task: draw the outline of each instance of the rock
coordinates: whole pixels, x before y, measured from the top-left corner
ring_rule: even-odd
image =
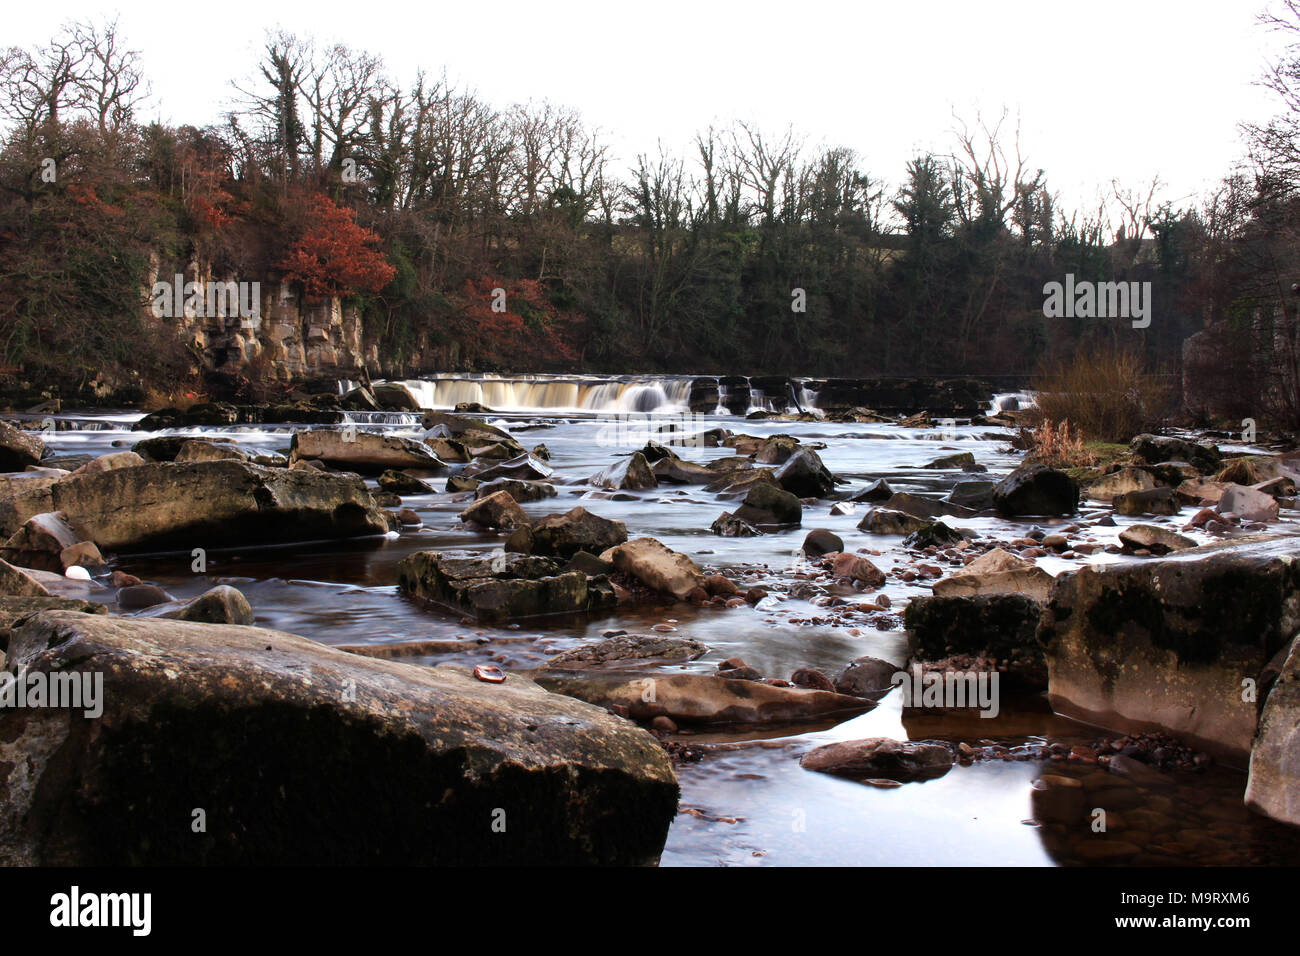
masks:
[[[832,574],[835,579],[845,579],[858,582],[871,589],[882,587],[885,582],[885,576],[867,557],[849,552],[840,552],[832,561]]]
[[[345,393],[339,400],[339,404],[342,409],[353,411],[377,411],[381,410],[380,406],[372,392],[363,386],[356,386]]]
[[[536,674],[537,682],[554,693],[575,697],[603,707],[616,706],[626,707],[633,720],[648,721],[658,716],[667,716],[680,725],[705,724],[779,724],[840,714],[846,716],[872,709],[874,702],[819,690],[777,687],[757,681],[676,672],[662,675],[629,677],[624,675],[592,673],[577,675],[544,671]]]
[[[615,568],[612,562],[603,560],[597,556],[586,551],[579,550],[570,557],[564,568],[565,571],[580,571],[589,577],[610,574],[614,572]]]
[[[407,526],[418,526],[424,524],[418,513],[409,507],[403,507],[396,513],[400,524]]]
[[[448,558],[435,551],[420,551],[407,556],[398,563],[398,584],[402,591],[418,599],[463,611],[486,620],[510,619],[547,614],[584,612],[612,607],[614,603],[613,591],[603,579],[591,579],[577,571],[565,572],[549,558],[503,553],[490,559]]]
[[[974,456],[971,452],[964,452],[938,458],[922,466],[923,469],[946,470],[960,470],[967,471],[973,469],[976,464]]]
[[[1293,640],[1277,679],[1270,689],[1261,681],[1261,691],[1267,693],[1250,757],[1248,778],[1245,793],[1246,806],[1258,813],[1293,826],[1300,826],[1300,650],[1300,643]]]
[[[1187,462],[1197,467],[1203,474],[1216,472],[1222,457],[1214,445],[1196,443],[1170,436],[1158,436],[1150,434],[1140,434],[1131,440],[1129,448],[1130,452],[1151,465],[1174,460]]]
[[[232,443],[225,443],[196,440],[185,442],[171,460],[179,462],[208,461],[227,459],[246,461],[253,460],[251,454]],[[91,465],[104,459],[103,458],[94,460]],[[136,464],[144,463],[142,458]]]
[[[138,584],[124,587],[118,590],[116,600],[120,610],[138,610],[148,608],[175,600],[172,596],[161,588],[151,584]]]
[[[1117,495],[1111,500],[1115,513],[1126,516],[1153,515],[1177,515],[1182,507],[1175,490],[1170,488],[1156,488],[1148,490],[1128,492]]]
[[[1168,786],[1174,783],[1173,779],[1166,774],[1137,760],[1122,754],[1116,754],[1110,757],[1108,768],[1109,772],[1129,779],[1139,786],[1150,788]]]
[[[874,502],[887,500],[893,496],[894,492],[885,479],[876,479],[864,489],[854,494],[851,500],[858,502]]]
[[[752,468],[747,461],[742,465],[722,466],[728,464],[727,459],[705,466],[711,471],[719,471],[721,475],[706,485],[704,491],[719,493],[724,498],[742,498],[758,485],[766,485],[778,490],[782,490],[776,480],[772,470],[765,468]]]
[[[19,597],[50,597],[50,591],[24,569],[16,567],[0,558],[0,595]]]
[[[55,512],[34,515],[0,547],[0,554],[6,560],[17,566],[48,571],[62,574],[66,568],[60,557],[63,551],[76,545],[79,540],[78,535],[68,524],[66,515]]]
[[[865,656],[856,659],[848,664],[837,677],[834,683],[834,691],[841,694],[878,700],[894,688],[892,678],[900,669],[888,661],[873,657]]]
[[[825,529],[815,529],[806,536],[802,545],[802,550],[807,557],[812,558],[820,557],[826,554],[836,552],[841,552],[845,549],[842,539],[837,535]]]
[[[993,499],[992,494],[996,482],[985,480],[968,480],[956,482],[951,492],[941,500],[959,507],[979,511],[993,508]]]
[[[1217,507],[1219,514],[1232,513],[1242,520],[1249,522],[1253,521],[1266,522],[1277,521],[1279,514],[1279,506],[1277,500],[1265,492],[1235,484],[1227,484]]]
[[[1197,541],[1164,528],[1146,524],[1133,524],[1119,533],[1119,540],[1125,551],[1147,550],[1155,554],[1166,554],[1170,552],[1196,547]]]
[[[1177,486],[1175,490],[1182,498],[1192,503],[1210,503],[1217,504],[1221,498],[1226,486],[1218,482],[1201,478],[1184,481]]]
[[[158,617],[188,621],[216,624],[251,625],[255,623],[255,616],[245,596],[234,587],[219,584],[181,607],[161,613]]]
[[[38,437],[15,428],[4,422],[0,422],[0,472],[21,472],[29,466],[36,465],[44,455],[44,442]]]
[[[530,553],[568,558],[580,550],[599,555],[628,540],[626,526],[621,522],[596,515],[581,507],[576,507],[565,513],[548,515],[532,525]]]
[[[705,589],[709,595],[729,597],[740,593],[740,589],[731,581],[721,574],[716,573],[706,577],[704,585]]]
[[[903,742],[881,737],[834,742],[816,747],[801,758],[800,765],[807,770],[854,778],[882,778],[905,782],[937,778],[946,774],[953,764],[953,754],[947,746],[923,742]]]
[[[589,479],[589,484],[595,487],[622,490],[643,490],[657,487],[658,482],[645,457],[639,452],[634,452],[631,456],[613,464]]]
[[[796,453],[800,446],[799,441],[791,435],[778,434],[759,440],[756,444],[753,456],[755,461],[764,464],[777,464],[784,463]],[[733,440],[728,440],[727,444],[739,449],[747,436],[735,436]]]
[[[447,494],[460,493],[470,491],[476,491],[481,482],[473,478],[469,478],[459,475],[450,475],[447,480],[445,490]]]
[[[1243,678],[1256,680],[1270,660],[1294,635],[1292,604],[1300,579],[1291,540],[1213,544],[1160,559],[1083,567],[1059,578],[1044,612],[1038,638],[1045,650],[1050,676],[1049,695],[1054,711],[1092,725],[1124,732],[1166,731],[1199,748],[1243,765],[1256,734],[1256,703],[1242,700]]]
[[[423,443],[407,438],[351,429],[318,428],[294,431],[290,445],[290,461],[317,460],[334,467],[365,473],[381,473],[388,469],[402,469],[409,468],[430,471],[446,469],[446,465]]]
[[[158,463],[66,478],[41,491],[0,501],[0,532],[11,536],[31,515],[59,510],[83,540],[93,541],[100,549],[120,552],[270,543],[341,538],[384,533],[389,527],[360,478],[308,470],[275,469],[231,460],[189,463]]]
[[[386,382],[373,385],[372,390],[373,399],[384,411],[421,411],[422,407],[412,391],[403,384],[395,382]]]
[[[1157,487],[1156,480],[1149,471],[1137,467],[1125,466],[1094,481],[1088,488],[1088,498],[1100,501],[1110,501],[1118,496],[1136,492],[1153,490]]]
[[[1052,575],[1032,562],[1013,555],[1000,548],[995,548],[974,560],[962,570],[938,581],[932,587],[933,595],[944,597],[970,597],[982,594],[1019,594],[1041,603],[1046,602],[1055,579]]]
[[[675,484],[707,484],[717,479],[717,474],[705,466],[673,457],[660,459],[653,464],[652,471],[658,482],[665,482]]]
[[[798,498],[824,498],[834,489],[835,479],[831,472],[827,469],[815,451],[807,448],[801,448],[796,451],[775,471],[774,476],[781,487]]]
[[[1013,517],[1039,515],[1072,515],[1078,511],[1079,489],[1078,481],[1063,472],[1043,465],[1030,465],[1020,467],[998,483],[993,492],[994,507],[1002,517]]]
[[[186,425],[195,426],[222,426],[233,425],[238,421],[239,415],[238,409],[234,405],[218,402],[192,404],[184,413],[184,421]]]
[[[799,526],[802,522],[802,505],[798,497],[776,485],[764,483],[756,483],[749,490],[742,505],[735,511],[735,517],[755,526]]]
[[[661,636],[619,635],[572,649],[549,659],[542,667],[547,670],[583,670],[595,666],[624,666],[670,662],[680,663],[697,659],[707,652],[707,646],[693,639]]]
[[[461,521],[474,523],[487,528],[513,529],[530,523],[527,516],[507,491],[500,491],[476,501],[458,515]],[[533,540],[536,542],[536,532]]]
[[[917,660],[940,661],[955,655],[991,658],[1004,663],[1008,675],[1027,688],[1041,689],[1046,683],[1042,652],[1034,636],[1044,607],[1023,594],[981,594],[973,597],[930,596],[912,599],[904,613],[904,624],[915,640]]]
[[[499,686],[482,684],[460,668],[421,666],[354,655],[280,631],[155,619],[135,620],[54,611],[35,615],[15,631],[9,647],[16,664],[30,671],[103,674],[103,711],[90,734],[83,715],[55,709],[10,709],[0,713],[1,736],[32,759],[0,766],[8,798],[0,810],[0,859],[7,865],[84,866],[167,865],[315,865],[611,864],[655,863],[675,814],[678,793],[668,757],[649,734],[597,708],[546,692],[518,674]],[[489,825],[498,806],[525,827],[519,837],[504,836]],[[189,820],[196,803],[211,807],[203,840],[174,820]],[[330,780],[330,800],[303,781]],[[635,805],[635,814],[610,814],[614,805]],[[33,757],[58,753],[57,762]]]
[[[461,473],[464,478],[476,478],[480,483],[500,479],[513,479],[531,481],[541,480],[550,477],[555,470],[530,454],[523,454],[496,464],[479,467],[481,463],[475,461]]]
[[[710,525],[710,530],[713,534],[726,537],[751,537],[758,536],[764,533],[729,512],[724,512]]]
[[[92,542],[82,541],[72,545],[62,550],[59,555],[59,561],[64,571],[71,567],[95,568],[104,566],[105,562],[99,550]]]
[[[797,687],[824,691],[835,693],[835,686],[822,672],[811,668],[798,668],[791,674],[790,683]]]
[[[121,468],[136,467],[145,464],[145,459],[141,456],[132,451],[123,451],[103,455],[92,459],[84,465],[72,472],[73,475],[86,475]]]
[[[697,566],[685,555],[672,551],[654,538],[641,537],[613,547],[600,556],[607,560],[611,560],[619,571],[630,575],[649,588],[673,596],[680,601],[685,600],[695,588],[704,586],[704,577]]]
[[[483,498],[500,491],[507,491],[515,501],[520,503],[541,500],[547,497],[556,497],[557,491],[553,485],[538,481],[511,479],[488,480],[474,489],[476,498]]]
[[[909,548],[920,550],[930,547],[946,547],[963,540],[964,535],[940,521],[929,522],[906,537],[904,544]]]
[[[436,490],[424,481],[400,471],[393,469],[387,469],[378,477],[378,487],[384,491],[403,495],[433,494]]]
[[[4,652],[8,649],[12,628],[20,624],[27,618],[42,611],[51,610],[68,610],[82,613],[106,615],[109,611],[105,605],[91,601],[45,595],[47,596],[0,596],[0,665],[5,661]]]
[[[1296,496],[1297,492],[1295,480],[1288,476],[1284,475],[1265,480],[1251,486],[1253,490],[1270,495],[1275,498],[1291,498]]]
[[[884,509],[901,512],[910,516],[930,520],[941,516],[964,517],[974,517],[973,511],[940,499],[907,493],[899,493],[894,495],[880,506]]]
[[[929,524],[928,519],[912,516],[900,511],[877,507],[868,512],[859,524],[857,529],[873,534],[886,534],[907,535],[919,530]]]

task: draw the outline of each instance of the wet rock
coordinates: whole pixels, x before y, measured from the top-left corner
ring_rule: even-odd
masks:
[[[943,500],[959,507],[979,511],[993,508],[993,499],[992,495],[996,482],[984,480],[969,480],[957,482],[953,489]]]
[[[782,488],[799,498],[824,498],[834,489],[835,479],[831,472],[827,469],[815,451],[807,448],[799,448],[775,472],[775,478]]]
[[[757,483],[752,486],[746,495],[743,503],[735,512],[736,517],[754,526],[799,526],[802,522],[802,504],[797,496],[773,484]]]
[[[69,524],[66,515],[56,512],[33,515],[0,548],[0,555],[9,562],[20,567],[37,569],[62,574],[65,568],[60,556],[63,551],[77,544],[80,538]]]
[[[811,559],[835,552],[841,552],[845,549],[842,539],[837,535],[825,529],[815,529],[806,536],[802,545],[803,552]]]
[[[13,427],[5,422],[0,422],[0,472],[20,472],[29,466],[36,465],[41,459],[44,453],[44,442],[38,437]]]
[[[445,490],[449,494],[476,491],[481,483],[476,479],[459,475],[450,475],[447,480]]]
[[[499,491],[486,497],[478,499],[458,515],[460,521],[469,522],[488,528],[514,529],[529,523],[527,516],[507,491]],[[536,534],[534,534],[534,547],[536,543]]]
[[[1140,434],[1130,441],[1129,451],[1150,465],[1173,460],[1189,462],[1204,474],[1214,473],[1218,468],[1222,457],[1217,448],[1207,443],[1197,443],[1170,436],[1160,436],[1149,434]]]
[[[59,561],[64,572],[71,567],[95,568],[102,567],[105,563],[99,550],[92,542],[82,541],[64,548],[59,555]]]
[[[172,596],[161,588],[151,584],[138,584],[124,587],[119,589],[116,596],[118,607],[124,611],[145,609],[175,600]]]
[[[539,672],[535,680],[553,693],[576,697],[597,705],[626,707],[631,717],[639,721],[648,721],[658,716],[667,716],[680,725],[784,723],[838,714],[849,715],[867,710],[874,706],[873,702],[819,690],[777,687],[754,680],[736,680],[709,675],[677,673],[631,677],[615,674],[607,676],[597,673],[574,675]]]
[[[619,635],[572,649],[549,659],[542,667],[547,670],[582,670],[594,666],[626,666],[635,664],[691,661],[703,656],[708,650],[707,646],[693,639],[656,636],[630,635]]]
[[[615,569],[613,562],[604,560],[593,554],[581,550],[574,553],[565,566],[564,571],[579,571],[589,576],[607,575],[613,573]]]
[[[122,552],[172,548],[211,547],[339,538],[385,533],[388,525],[360,478],[308,470],[274,469],[231,460],[188,463],[158,463],[66,478],[44,489],[0,501],[0,533],[11,536],[32,515],[60,511],[83,540],[93,541],[100,549]]]
[[[1119,533],[1119,540],[1125,551],[1145,550],[1153,554],[1163,554],[1195,547],[1198,543],[1192,539],[1162,527],[1144,524],[1134,524]]]
[[[317,460],[336,468],[377,474],[389,469],[444,470],[446,466],[429,447],[418,441],[401,437],[351,429],[318,428],[304,431],[295,431],[290,442],[290,461]]]
[[[799,764],[807,770],[854,778],[883,778],[904,782],[932,779],[945,775],[953,764],[952,752],[947,746],[923,742],[903,742],[881,737],[836,742],[819,746],[805,754]]]
[[[394,469],[386,469],[378,478],[378,487],[384,491],[402,495],[412,495],[431,494],[435,493],[434,488],[418,478]]]
[[[373,398],[382,410],[389,411],[421,411],[421,405],[411,390],[401,383],[393,382],[374,384],[372,391]]]
[[[685,555],[672,551],[654,538],[641,537],[613,547],[600,556],[612,561],[618,570],[633,577],[649,588],[673,596],[679,601],[686,600],[692,591],[703,586],[705,578],[697,566]]]
[[[220,585],[211,589],[179,608],[163,612],[159,617],[179,620],[214,624],[251,625],[255,623],[255,616],[245,596],[234,587]]]
[[[1251,486],[1253,490],[1267,494],[1275,498],[1292,498],[1296,496],[1297,492],[1295,480],[1288,476],[1280,476],[1257,483]]]
[[[424,524],[417,512],[410,508],[402,508],[397,513],[398,520],[402,525],[409,526],[416,526]]]
[[[897,493],[880,506],[888,510],[899,511],[917,518],[932,519],[943,516],[960,517],[974,517],[974,511],[943,500],[909,493]]]
[[[51,595],[46,587],[38,581],[36,577],[25,569],[10,564],[0,558],[0,595],[20,597],[47,597]]]
[[[875,502],[887,500],[893,496],[894,492],[885,479],[875,479],[866,488],[854,494],[851,500],[857,502]]]
[[[909,548],[921,550],[931,547],[938,547],[942,548],[959,542],[963,539],[964,535],[940,521],[933,521],[927,523],[907,536],[904,543]]]
[[[1094,481],[1088,488],[1088,498],[1100,501],[1110,501],[1119,496],[1136,492],[1155,490],[1157,486],[1156,480],[1151,473],[1144,469],[1130,466],[1125,466]]]
[[[674,484],[707,484],[717,480],[717,474],[705,466],[673,457],[657,460],[652,467],[653,473],[658,482]]]
[[[476,478],[480,483],[501,479],[513,479],[529,481],[539,481],[551,476],[555,470],[530,454],[524,454],[495,464],[475,462],[465,468],[462,474],[463,478]]]
[[[372,392],[363,386],[356,386],[340,397],[339,404],[342,409],[353,411],[377,411],[381,409]]]
[[[994,507],[1002,517],[1013,517],[1039,515],[1072,515],[1078,511],[1079,483],[1064,472],[1042,465],[1030,465],[1019,468],[998,483],[993,492]]]
[[[1256,732],[1256,703],[1242,700],[1242,679],[1257,679],[1269,661],[1293,636],[1291,605],[1300,582],[1291,543],[1284,540],[1211,545],[1161,559],[1084,567],[1059,579],[1044,612],[1038,638],[1045,650],[1050,676],[1049,697],[1056,712],[1100,727],[1164,730],[1218,756],[1243,764]]]
[[[589,479],[589,484],[595,487],[622,490],[643,490],[657,487],[658,482],[645,457],[639,452],[634,452],[630,457],[620,460]]]
[[[1130,492],[1117,495],[1112,499],[1113,508],[1117,514],[1128,516],[1151,515],[1177,515],[1181,509],[1181,503],[1175,490],[1170,488],[1154,488],[1156,489]]]
[[[1174,781],[1171,777],[1134,759],[1121,754],[1117,754],[1109,757],[1108,770],[1112,773],[1125,777],[1133,781],[1136,785],[1147,787],[1160,787],[1172,785]]]
[[[1176,491],[1183,499],[1192,503],[1211,504],[1218,504],[1227,485],[1214,481],[1201,478],[1184,481],[1176,487]]]
[[[1300,649],[1300,642],[1292,641],[1276,681],[1267,692],[1258,729],[1251,751],[1245,801],[1248,808],[1269,818],[1300,827]]]
[[[923,469],[946,470],[960,470],[967,471],[973,469],[976,464],[974,456],[971,452],[964,452],[937,458],[922,466]]]
[[[72,472],[73,475],[87,475],[119,468],[125,468],[136,467],[145,463],[144,458],[132,451],[120,451],[96,457]]]
[[[553,485],[538,481],[511,479],[495,479],[481,484],[474,490],[477,498],[482,498],[500,491],[507,491],[515,501],[521,503],[542,500],[548,497],[555,497],[557,493]]]
[[[488,559],[452,558],[435,551],[421,551],[407,556],[397,565],[398,583],[402,591],[418,599],[467,612],[479,618],[490,620],[510,619],[547,614],[583,612],[613,607],[614,592],[603,579],[590,579],[580,571],[565,572],[549,558],[506,553]]]
[[[1232,513],[1244,521],[1272,522],[1278,520],[1279,508],[1277,500],[1265,492],[1235,484],[1227,484],[1217,507],[1219,514]]]
[[[837,677],[834,683],[834,688],[837,693],[864,698],[879,699],[895,686],[891,681],[898,668],[890,662],[870,656],[865,656],[856,659],[848,664]]]
[[[791,674],[790,681],[795,687],[807,688],[835,693],[836,687],[825,674],[813,668],[798,668]]]
[[[730,512],[724,512],[710,525],[710,530],[713,534],[726,537],[751,537],[758,536],[763,533],[745,521],[737,517]]]
[[[9,647],[15,662],[31,671],[103,673],[103,711],[90,734],[80,712],[26,709],[0,712],[3,738],[28,754],[58,752],[59,760],[1,766],[8,798],[0,812],[0,856],[7,865],[323,865],[365,860],[379,865],[654,863],[676,811],[677,790],[668,757],[646,732],[587,704],[547,693],[517,674],[503,685],[483,685],[459,668],[421,666],[354,655],[279,631],[163,620],[134,620],[58,611],[38,614],[14,631]],[[513,818],[530,821],[528,839],[504,839],[485,823],[507,792]],[[209,815],[203,841],[174,820],[189,819],[196,792],[224,812]],[[332,780],[329,801],[302,781]],[[609,814],[612,805],[635,805],[635,815]]]
[[[576,507],[565,513],[548,515],[532,524],[530,552],[534,554],[569,558],[579,551],[586,551],[594,555],[601,555],[613,547],[627,541],[626,526],[621,522],[596,515],[581,507]]]
[[[885,575],[868,559],[864,556],[848,552],[840,552],[832,561],[832,574],[835,579],[857,582],[871,589],[882,587],[885,583]]]
[[[1046,601],[1054,581],[1053,576],[1032,562],[1011,554],[1000,548],[996,548],[973,560],[960,571],[935,583],[932,590],[936,596],[951,597],[967,597],[982,594],[1001,594],[1018,593],[1041,603]]]
[[[789,435],[780,434],[756,441],[753,453],[754,461],[765,464],[777,464],[784,463],[796,453],[800,446],[799,440]],[[731,447],[741,448],[746,436],[735,436],[725,442]]]
[[[982,594],[972,597],[929,596],[912,599],[904,613],[904,624],[914,637],[917,660],[938,661],[959,655],[995,660],[1012,685],[1030,689],[1042,689],[1047,681],[1042,652],[1034,635],[1044,606],[1022,594]]]
[[[884,534],[905,535],[921,529],[929,523],[927,519],[913,516],[900,511],[896,511],[877,506],[867,513],[859,524],[857,529],[872,534]]]

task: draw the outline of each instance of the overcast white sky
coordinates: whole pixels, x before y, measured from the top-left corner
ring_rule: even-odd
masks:
[[[155,95],[145,117],[199,124],[217,119],[231,100],[230,80],[251,76],[265,31],[275,27],[380,53],[395,77],[411,77],[419,66],[473,88],[496,105],[542,98],[578,108],[589,122],[607,131],[621,169],[660,140],[672,151],[685,151],[695,131],[739,117],[776,132],[791,124],[813,145],[849,146],[859,152],[867,172],[896,186],[908,158],[921,150],[951,151],[954,115],[996,117],[1004,106],[1019,114],[1025,151],[1067,205],[1090,204],[1114,177],[1137,186],[1160,174],[1170,200],[1201,193],[1243,153],[1237,123],[1272,112],[1270,94],[1253,85],[1279,40],[1254,22],[1266,0],[1049,0],[939,0],[889,3],[818,0],[667,0],[646,4],[577,0],[409,3],[321,0],[233,0],[194,7],[160,2],[109,3],[61,0],[57,3],[18,3],[6,8],[3,45],[27,45],[47,39],[64,20],[117,15],[124,39],[141,53]]]

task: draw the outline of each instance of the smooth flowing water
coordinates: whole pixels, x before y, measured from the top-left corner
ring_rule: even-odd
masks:
[[[897,691],[870,712],[836,725],[814,724],[732,733],[682,733],[679,741],[712,745],[701,760],[678,765],[682,804],[662,858],[663,865],[879,864],[910,865],[1107,863],[1115,843],[1136,844],[1144,851],[1133,863],[1300,862],[1300,840],[1289,830],[1253,816],[1241,806],[1242,773],[1225,767],[1177,774],[1175,785],[1149,792],[1113,775],[1099,783],[1096,769],[1040,760],[990,761],[955,767],[940,779],[885,790],[800,769],[798,757],[819,742],[877,736],[1026,745],[1095,742],[1099,732],[1052,715],[1040,701],[1006,702],[997,718],[904,717]],[[647,418],[631,423],[590,413],[586,416],[486,415],[528,447],[545,442],[559,497],[522,505],[533,516],[565,511],[577,504],[626,524],[630,537],[647,535],[743,582],[762,584],[779,597],[754,607],[655,606],[581,621],[532,620],[505,627],[483,626],[455,615],[417,606],[397,592],[395,565],[406,554],[426,548],[483,555],[501,549],[502,536],[470,530],[456,519],[470,496],[442,494],[403,497],[425,525],[386,538],[207,551],[207,573],[192,573],[190,554],[122,556],[113,566],[160,585],[178,598],[190,598],[221,582],[245,592],[261,624],[336,645],[436,639],[446,645],[413,663],[498,663],[508,669],[529,668],[612,627],[638,634],[663,623],[711,648],[691,669],[710,673],[718,661],[737,656],[770,677],[787,677],[798,667],[815,667],[833,676],[850,660],[867,654],[902,664],[909,653],[898,615],[911,597],[928,593],[928,585],[891,580],[885,587],[896,614],[858,622],[850,613],[827,622],[824,596],[796,597],[789,592],[810,575],[798,549],[809,530],[826,527],[842,537],[848,550],[871,549],[882,571],[910,562],[899,537],[870,535],[856,529],[867,506],[833,517],[827,501],[805,508],[803,528],[754,538],[722,538],[709,533],[714,518],[737,505],[691,485],[617,494],[591,489],[586,479],[645,442]],[[897,491],[944,493],[959,479],[1005,475],[1019,462],[1006,430],[982,425],[932,429],[819,422],[749,421],[735,417],[664,416],[647,420],[698,429],[718,427],[757,436],[785,433],[826,446],[818,453],[850,492],[882,477]],[[1086,790],[1105,783],[1109,807],[1122,806],[1106,834],[1031,821],[1031,789],[1043,775],[1076,776]],[[150,434],[129,431],[138,413],[61,415],[78,427],[45,435],[54,455],[99,454],[128,447]],[[248,450],[287,453],[293,426],[192,429],[197,436],[231,438]],[[1072,523],[1065,518],[1018,522],[979,518],[952,522],[990,537],[1017,538],[1036,525],[1047,531]],[[424,433],[415,414],[359,414],[362,427],[418,438]],[[926,461],[958,451],[971,451],[989,476],[922,469]],[[702,462],[733,454],[730,448],[677,447],[681,457]],[[1118,527],[1086,529],[1096,543],[1107,545],[1130,519],[1117,517]],[[1085,561],[1048,557],[1038,562],[1053,573]],[[114,591],[92,583],[85,596],[112,604]],[[1181,527],[1191,512],[1158,521]],[[1099,550],[1089,561],[1126,560]]]

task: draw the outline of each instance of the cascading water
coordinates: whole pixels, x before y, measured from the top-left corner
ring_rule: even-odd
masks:
[[[590,376],[558,377],[535,375],[513,377],[485,374],[435,376],[425,379],[402,381],[424,408],[450,410],[463,403],[480,405],[502,413],[539,412],[566,414],[597,413],[683,413],[688,411],[693,379],[685,377],[643,378],[609,378]]]

